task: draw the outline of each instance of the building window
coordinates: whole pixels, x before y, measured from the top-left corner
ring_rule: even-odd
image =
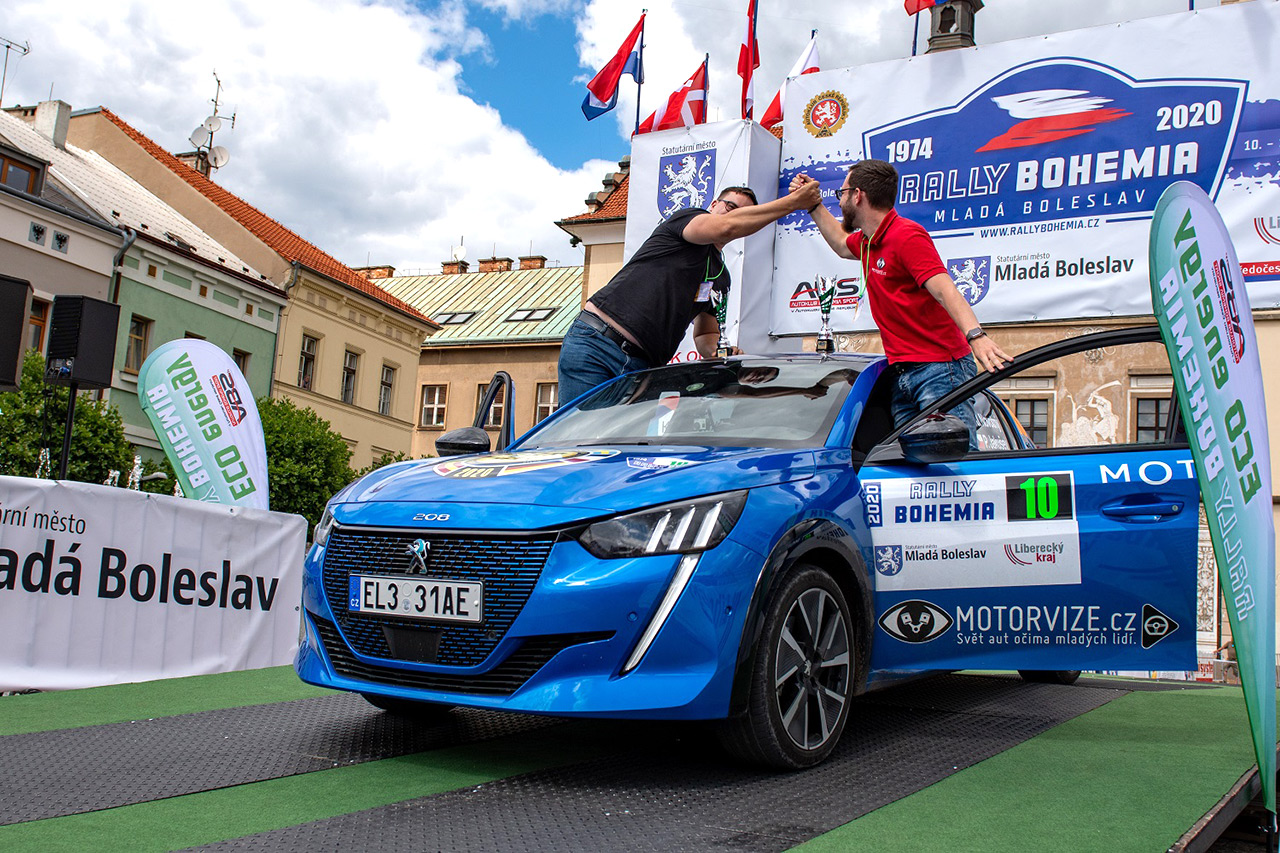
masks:
[[[536,390],[535,423],[539,422],[554,412],[558,407],[558,383],[538,383]]]
[[[318,348],[318,339],[304,334],[301,347],[297,384],[300,389],[313,390],[315,364]]]
[[[383,415],[390,415],[391,411],[391,406],[392,392],[394,383],[395,369],[392,367],[384,365],[381,372],[381,379],[379,391],[378,408],[378,412]]]
[[[346,351],[344,355],[344,360],[341,387],[341,401],[348,404],[354,404],[356,379],[359,357],[357,353]]]
[[[185,339],[202,340],[206,340],[206,336],[195,333],[190,331],[186,331],[184,335]]]
[[[420,424],[424,427],[444,427],[445,419],[447,396],[447,386],[443,385],[423,385],[422,406]]]
[[[503,413],[506,387],[500,385],[486,416],[483,426],[487,428],[501,428],[503,424]],[[476,402],[476,409],[478,413],[486,391],[488,387],[488,383],[478,386],[478,392]]]
[[[1166,428],[1169,421],[1172,399],[1169,395],[1164,397],[1140,397],[1136,399],[1135,439],[1136,443],[1163,443],[1166,439]]]
[[[250,353],[237,349],[233,349],[232,356],[234,362],[243,375],[247,378],[249,369]]]
[[[0,182],[9,187],[32,195],[36,194],[37,182],[41,170],[34,165],[18,161],[7,155],[0,153]]]
[[[536,309],[519,309],[512,312],[505,320],[511,322],[518,321],[542,321],[547,319],[555,313],[556,308],[538,308]]]
[[[149,339],[153,321],[133,314],[130,321],[124,369],[136,374],[147,357],[149,350]]]
[[[1048,423],[1049,401],[1044,398],[1016,398],[1014,402],[1015,416],[1037,448],[1044,448],[1049,446],[1049,427]]]
[[[48,322],[48,315],[49,303],[33,300],[30,310],[28,348],[43,352],[44,348],[45,335]]]
[[[474,317],[477,312],[443,312],[432,317],[436,323],[440,325],[456,325],[465,323]]]

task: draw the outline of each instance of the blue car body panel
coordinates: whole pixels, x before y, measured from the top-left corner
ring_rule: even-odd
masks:
[[[934,465],[868,461],[852,449],[886,367],[882,356],[837,358],[852,369],[848,389],[826,432],[804,448],[630,442],[556,447],[538,443],[574,406],[562,408],[502,453],[403,462],[375,471],[336,495],[327,509],[336,526],[305,558],[304,637],[295,665],[308,683],[395,698],[555,715],[683,719],[717,719],[743,711],[746,682],[769,595],[789,567],[800,561],[824,568],[840,583],[853,611],[860,657],[855,692],[922,670],[977,667],[1019,669],[1191,668],[1194,654],[1196,487],[1187,449],[1028,455],[1027,442],[1011,429],[1011,449]],[[740,514],[720,543],[703,551],[606,558],[592,554],[580,536],[587,526],[655,507],[691,505],[706,497],[744,495]],[[425,554],[421,577],[484,583],[484,623],[468,625],[349,610],[349,578],[415,578],[408,555],[416,547]],[[674,580],[692,563],[692,573],[682,590]],[[656,631],[646,651],[641,641],[650,626]],[[664,619],[663,598],[675,600]]]

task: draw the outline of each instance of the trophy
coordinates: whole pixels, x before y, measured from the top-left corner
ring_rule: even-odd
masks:
[[[815,345],[815,352],[819,354],[830,354],[835,352],[835,341],[830,325],[830,316],[835,290],[835,281],[834,277],[815,276],[815,284],[819,294],[819,304],[821,315],[821,325]]]
[[[715,305],[715,314],[719,327],[719,336],[715,353],[716,358],[725,358],[731,355],[732,346],[727,336],[727,315],[728,301],[727,294],[720,296]]]

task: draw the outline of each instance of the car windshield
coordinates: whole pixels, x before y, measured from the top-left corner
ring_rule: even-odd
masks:
[[[601,387],[521,443],[521,449],[607,444],[704,445],[784,448],[822,445],[862,365],[843,361],[746,359],[672,365],[628,375]]]

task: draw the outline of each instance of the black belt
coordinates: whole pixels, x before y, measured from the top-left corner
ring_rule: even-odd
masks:
[[[598,315],[585,309],[580,312],[577,319],[599,332],[605,337],[616,344],[627,355],[648,361],[648,357],[642,348],[629,340],[616,329],[608,324]]]

